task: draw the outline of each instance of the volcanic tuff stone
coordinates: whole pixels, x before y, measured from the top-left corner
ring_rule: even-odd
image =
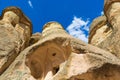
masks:
[[[111,24],[112,28],[112,32],[110,36],[105,39],[105,40],[100,43],[102,44],[99,44],[99,47],[105,50],[109,51],[115,55],[119,58],[120,58],[120,48],[119,50],[120,44],[120,27],[119,29],[120,23],[120,14],[119,16],[120,12],[120,2],[115,2],[113,3],[112,3],[109,9],[110,10],[108,10],[106,15],[107,15],[108,22]]]
[[[9,9],[7,8],[4,10],[3,11],[0,22],[0,74],[2,74],[5,69],[12,63],[17,56],[24,48],[28,46],[28,42],[30,38],[31,34],[30,36],[30,30],[29,26],[23,25],[25,26],[19,25],[22,24],[18,22],[21,20],[21,17],[17,16],[17,13],[14,13],[13,9],[14,10],[16,11],[20,9],[17,8],[9,7]],[[22,28],[24,27],[25,29]]]
[[[110,68],[114,68],[116,73],[117,72],[111,79],[116,76],[120,74],[120,73],[115,69],[118,69],[113,67],[112,64],[116,65],[115,66],[120,64],[120,60],[110,53],[91,45],[85,43],[67,34],[66,32],[59,23],[55,22],[50,22],[45,25],[41,36],[41,39],[36,43],[27,48],[19,54],[19,55],[6,71],[0,76],[0,80],[7,80],[5,79],[14,80],[18,80],[16,79],[25,80],[23,79],[30,80],[65,80],[70,79],[68,80],[82,79],[86,79],[86,76],[81,77],[81,75],[87,75],[90,69],[90,73],[92,71],[94,72],[90,75],[95,74],[97,75],[97,73],[93,71],[95,70],[99,72],[99,68],[105,64],[108,63],[110,64]],[[109,70],[103,75],[101,75],[97,76],[97,77],[101,77],[99,80],[104,78],[100,76],[108,75],[107,74],[107,73]],[[93,75],[93,78],[90,78],[90,80],[94,80],[94,79],[96,76]],[[109,77],[105,77],[104,79],[109,79]],[[111,72],[109,75],[114,73],[114,72]],[[64,34],[65,36],[65,37],[63,36]]]
[[[102,27],[105,28],[104,24],[103,27],[101,22],[100,25],[101,23],[101,28],[97,30],[100,32],[97,33],[96,31],[94,32],[95,31],[90,31],[89,43],[95,45],[96,45],[101,48],[105,50],[109,51],[115,55],[120,58],[120,53],[119,46],[120,48],[119,44],[120,46],[119,40],[120,42],[119,36],[120,38],[119,33],[120,35],[120,29],[119,31],[120,27],[119,29],[120,23],[120,17],[119,19],[120,15],[119,16],[120,12],[120,0],[105,0],[104,11],[104,12],[107,17],[107,23],[106,21],[107,26],[106,26],[107,28],[103,30],[102,31]],[[93,30],[96,30],[96,27],[97,29],[96,25],[93,29]],[[96,24],[95,23],[95,21],[93,21],[93,24]],[[95,34],[94,36],[92,33],[96,33]],[[105,31],[106,29],[107,31],[107,32]],[[107,34],[107,35],[104,34],[108,33]],[[102,36],[105,35],[105,37]],[[98,22],[100,22],[99,20]],[[93,25],[91,25],[93,26],[95,26]],[[96,20],[97,22],[97,19]]]
[[[0,79],[4,79],[3,80],[8,76],[9,80],[10,79],[15,79],[13,78],[17,79],[16,78],[13,73],[13,77],[11,72],[15,72],[16,76],[19,75],[16,71],[20,69],[18,68],[20,67],[16,68],[17,65],[15,64],[17,64],[21,63],[20,64],[19,66],[24,66],[21,64],[25,64],[26,61],[26,63],[25,67],[27,67],[28,66],[30,70],[32,75],[37,79],[39,78],[40,79],[44,79],[44,78],[46,75],[48,71],[52,71],[52,74],[55,74],[58,68],[60,63],[64,62],[69,56],[71,52],[70,46],[69,43],[65,37],[62,38],[61,36],[57,36],[57,34],[60,35],[59,32],[55,34],[50,32],[51,33],[50,36],[48,36],[46,36],[50,34],[44,34],[45,31],[47,31],[48,27],[45,27],[47,28],[44,28],[43,32],[41,33],[43,33],[40,40],[38,42],[31,46],[26,49],[19,55],[17,59],[16,58],[16,62],[17,63],[13,62],[14,63],[10,69],[6,69],[9,71],[7,71],[2,75],[5,76],[0,78]],[[54,30],[53,28],[53,31],[57,30],[56,28],[61,28],[61,31],[59,30],[61,32],[65,32],[62,28],[60,24],[55,22],[51,22],[53,23],[49,23],[44,26],[50,26],[49,27],[50,28],[56,27],[55,28]],[[27,72],[27,69],[25,70],[26,74],[29,74],[29,69]],[[11,74],[12,77],[10,78],[8,75]],[[24,69],[20,71],[22,71],[26,68],[22,68]],[[25,72],[20,72],[21,74]],[[52,34],[54,36],[52,37],[51,37]],[[22,76],[21,79],[24,79]],[[19,56],[23,56],[21,57],[19,57]],[[66,33],[62,33],[64,34]]]
[[[37,33],[39,32],[35,33],[31,36],[30,40],[29,45],[31,45],[39,41],[41,37],[41,33]]]
[[[112,31],[112,27],[111,26],[107,21],[106,17],[105,16],[102,16],[95,18],[92,23],[90,27],[89,39],[89,43],[93,45],[97,45],[96,46],[98,45],[108,37],[111,35]]]
[[[106,16],[103,15],[103,16],[98,17],[93,20],[91,26],[90,26],[90,34],[94,28],[100,28],[98,27],[99,25],[105,25],[107,22]],[[97,26],[97,27],[96,26]]]
[[[119,49],[119,32],[120,32],[118,27],[120,22],[119,19],[120,2],[116,2],[113,4],[111,4],[111,6],[107,12],[107,18],[104,16],[99,17],[93,21],[92,25],[91,23],[89,42],[91,44],[86,44],[86,43],[69,35],[58,22],[50,22],[44,25],[43,30],[41,34],[40,33],[34,34],[31,37],[32,27],[31,23],[22,12],[22,17],[20,9],[13,7],[8,8],[2,12],[4,13],[8,12],[7,15],[9,12],[9,17],[2,14],[2,16],[4,16],[0,22],[1,25],[0,30],[0,41],[1,39],[3,45],[5,45],[7,51],[11,50],[16,51],[12,53],[14,54],[8,53],[4,53],[0,52],[1,58],[1,64],[6,61],[7,65],[7,68],[6,66],[2,66],[1,70],[2,74],[0,76],[0,80],[119,80],[120,78],[120,68]],[[115,47],[111,49],[106,49],[109,48],[111,46]],[[1,47],[1,51],[3,51],[3,47]],[[111,53],[116,52],[115,55]],[[7,45],[8,43],[6,42],[11,42]],[[12,47],[7,47],[10,45]],[[104,49],[97,48],[100,47]],[[10,18],[9,20],[6,18]],[[115,37],[115,41],[113,41],[114,39]],[[8,56],[8,54],[12,54],[10,55]],[[4,54],[5,56],[2,55]]]
[[[120,0],[104,0],[104,12],[107,17],[108,12],[107,14],[107,11],[109,11],[109,9],[113,3],[120,2]]]

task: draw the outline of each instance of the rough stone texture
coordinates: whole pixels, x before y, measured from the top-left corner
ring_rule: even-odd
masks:
[[[41,33],[37,33],[39,32],[35,33],[31,36],[30,40],[29,45],[31,45],[39,41],[41,37]]]
[[[68,60],[69,61],[64,62],[60,67],[60,69],[58,73],[50,79],[47,80],[119,80],[120,70],[119,71],[120,66],[116,66],[119,65],[120,63],[120,62],[116,63],[117,59],[114,63],[114,61],[110,62],[110,58],[108,59],[105,58],[105,57],[91,53],[81,54],[72,53]],[[115,63],[117,64],[112,64]]]
[[[107,14],[109,23],[112,25],[112,32],[110,36],[106,38],[103,42],[100,42],[102,43],[98,45],[99,47],[105,50],[109,51],[113,54],[117,56],[119,59],[120,57],[120,48],[119,50],[120,44],[120,34],[119,36],[120,32],[120,27],[119,29],[120,23],[120,15],[119,17],[120,11],[120,2],[117,2],[113,3],[109,9],[108,13],[110,14]]]
[[[115,70],[109,74],[112,74],[117,73],[111,77],[111,79],[120,74],[118,70],[116,70],[120,67],[118,66],[118,68],[114,68],[113,64],[114,65],[116,66],[120,64],[120,60],[116,57],[110,53],[108,52],[91,45],[85,43],[67,34],[59,23],[53,22],[49,22],[51,23],[46,24],[42,33],[41,38],[38,42],[34,44],[27,48],[19,54],[19,55],[6,71],[0,76],[0,80],[7,80],[5,79],[14,80],[18,80],[16,79],[25,80],[67,80],[67,79],[71,80],[82,79],[95,80],[95,77],[99,77],[96,80],[102,80],[100,79],[107,80],[110,78],[108,77],[103,78],[106,74],[107,76],[107,72],[109,72],[109,69],[104,72],[106,72],[104,75],[100,73],[100,70],[103,65],[103,72],[104,70],[104,64],[110,64],[109,68]],[[97,71],[102,75],[97,75],[99,74],[95,72]],[[90,77],[86,75],[91,75]]]
[[[19,25],[22,23],[19,23],[20,18],[21,19],[18,15],[17,17],[17,14],[10,10],[6,10],[5,8],[4,12],[1,17],[2,19],[0,21],[0,74],[2,74],[5,69],[10,65],[21,51],[28,46],[28,42],[30,38],[31,34],[30,36],[30,29],[24,25],[25,26]],[[12,9],[12,8],[13,7],[9,8]],[[25,29],[22,28],[25,27]],[[14,26],[13,24],[14,22]],[[17,8],[16,9],[17,11]]]
[[[96,17],[98,18],[94,19],[90,27],[89,36],[89,43],[93,45],[97,46],[108,37],[111,35],[112,31],[112,27],[111,26],[107,21],[106,17],[104,16],[99,16],[101,17]]]
[[[95,28],[99,28],[107,23],[107,20],[105,15],[98,17],[93,20],[90,27],[90,33],[93,32],[95,31],[91,31],[95,29]]]
[[[23,13],[20,16],[21,10],[19,9],[14,7],[8,8],[5,10],[3,12],[2,17],[0,21],[0,43],[2,44],[0,48],[0,58],[1,67],[0,72],[1,72],[0,76],[0,80],[119,80],[120,78],[120,73],[119,44],[120,44],[119,39],[119,19],[120,2],[115,2],[117,3],[112,4],[108,11],[107,18],[104,16],[98,18],[94,20],[91,26],[90,30],[89,45],[84,42],[71,36],[63,29],[62,25],[56,22],[50,22],[44,25],[43,30],[41,34],[39,33],[34,34],[31,36],[32,29],[30,21],[26,17]],[[7,68],[6,65],[4,67],[4,63],[7,64]],[[6,16],[3,15],[4,13]],[[9,16],[6,15],[9,14]],[[6,19],[9,18],[11,19]],[[15,52],[10,52],[13,51]]]
[[[89,43],[93,45],[97,45],[96,46],[106,39],[109,35],[110,37],[111,32],[112,34],[112,29],[110,25],[108,24],[105,16],[99,16],[101,17],[96,17],[98,18],[94,19],[90,27],[90,29],[89,33],[90,31],[89,36]]]
[[[104,0],[104,12],[107,17],[108,12],[107,14],[107,11],[109,11],[109,9],[113,3],[120,2],[120,0]]]

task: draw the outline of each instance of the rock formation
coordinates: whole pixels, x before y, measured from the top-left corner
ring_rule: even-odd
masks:
[[[62,26],[62,25],[57,22],[50,22],[44,25],[42,33],[36,33],[32,35],[32,25],[28,18],[21,12],[21,10],[15,7],[10,7],[4,10],[2,14],[2,17],[0,21],[0,41],[1,45],[0,50],[0,64],[1,62],[0,69],[0,80],[119,80],[120,78],[120,66],[119,45],[119,9],[120,9],[119,4],[119,0],[105,0],[105,15],[102,16],[95,19],[91,25],[90,29],[89,44],[87,44],[84,42],[78,39],[71,36],[66,32]]]
[[[119,46],[120,48],[119,44],[120,45],[119,41],[120,41],[119,39],[120,35],[119,36],[120,32],[119,28],[120,24],[120,21],[119,23],[120,19],[119,20],[120,15],[119,17],[120,11],[120,0],[105,0],[105,6],[104,11],[105,15],[107,18],[107,22],[104,23],[106,24],[102,25],[102,24],[101,22],[101,27],[102,28],[98,29],[97,28],[96,35],[94,35],[95,36],[91,38],[91,37],[89,37],[89,43],[91,43],[98,46],[99,47],[110,52],[120,58],[120,53]],[[90,34],[91,32],[90,36],[93,36],[91,35],[93,34],[91,33],[95,33],[91,31]],[[106,27],[106,30],[105,27],[104,25],[108,25]],[[92,29],[95,30],[96,26]],[[101,29],[104,28],[105,30],[103,30]],[[103,36],[104,34],[105,36],[105,37]],[[93,26],[95,25],[90,25]],[[93,22],[94,24],[94,21]],[[98,25],[97,26],[98,28]],[[98,35],[100,36],[97,36]]]
[[[13,7],[8,7],[10,8],[7,8],[3,11],[0,22],[0,64],[1,62],[0,67],[0,74],[2,74],[5,69],[8,68],[8,67],[14,60],[20,52],[28,46],[29,41],[31,34],[31,26],[30,26],[23,24],[25,25],[20,25],[24,23],[19,22],[21,21],[21,18],[26,18],[23,16],[24,17],[20,16],[17,16],[19,15],[15,12],[13,11],[19,11],[19,14],[23,14],[21,10],[17,8]]]
[[[39,32],[32,34],[31,39],[30,37],[29,45],[31,45],[39,41],[41,37],[41,33],[37,33]]]
[[[108,24],[107,21],[106,16],[102,15],[104,16],[97,17],[99,18],[94,19],[90,27],[89,39],[89,43],[93,45],[97,45],[96,46],[98,45],[103,41],[112,33],[112,29],[111,28]]]

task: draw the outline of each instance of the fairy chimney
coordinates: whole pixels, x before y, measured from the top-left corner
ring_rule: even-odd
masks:
[[[44,78],[49,71],[53,72],[51,73],[52,75],[56,74],[59,69],[59,65],[66,60],[67,60],[71,52],[69,42],[65,42],[65,38],[68,36],[61,25],[59,23],[55,22],[50,22],[46,24],[45,25],[42,32],[41,39],[38,41],[39,45],[35,47],[35,49],[31,54],[27,56],[27,60],[28,59],[26,64],[27,64],[31,71],[31,73],[34,77],[38,79],[40,78],[40,79]]]
[[[32,24],[30,20],[25,16],[21,9],[13,6],[9,7],[8,7],[2,11],[2,18],[4,14],[5,13],[9,11],[11,11],[15,13],[19,18],[18,24],[15,24],[14,20],[11,24],[13,25],[20,35],[18,35],[22,38],[22,42],[24,42],[24,47],[27,47],[29,45],[29,41],[32,34]]]
[[[115,4],[120,2],[120,0],[104,0],[104,12],[106,16],[107,17],[108,17],[110,8],[111,8],[112,4],[114,4],[115,2]]]
[[[120,12],[120,0],[105,0],[104,9],[105,17],[106,15],[108,23],[112,26],[111,27],[112,32],[109,37],[108,37],[103,41],[102,41],[100,45],[99,43],[99,47],[105,50],[109,51],[119,58],[120,58],[120,49],[119,51],[120,43],[119,44],[120,39],[119,37],[120,37],[119,33],[120,35],[120,27],[119,29],[120,23],[120,17],[119,19],[120,15],[119,16]]]
[[[109,36],[111,36],[109,35],[113,32],[112,31],[111,27],[107,21],[106,17],[105,16],[101,16],[96,18],[92,21],[91,27],[90,25],[89,38],[89,44],[91,44],[97,46]]]
[[[23,16],[18,16],[22,14],[23,14],[21,10],[19,8],[13,7],[9,7],[3,10],[0,22],[0,45],[1,43],[0,48],[0,74],[4,73],[2,72],[5,71],[14,60],[21,51],[28,46],[28,42],[31,35],[29,34],[31,34],[30,29],[30,27],[25,25],[23,26],[19,25],[21,24],[20,21],[21,23],[21,18],[26,18]],[[30,22],[29,22],[30,24],[32,23]]]
[[[24,16],[24,17],[20,16],[19,11],[15,10],[10,10],[5,12],[5,14],[1,17],[3,17],[0,21],[0,41],[1,45],[0,50],[0,61],[1,65],[0,72],[1,72],[0,76],[0,80],[54,80],[119,80],[120,78],[120,73],[119,44],[120,46],[119,39],[119,15],[119,0],[118,2],[114,2],[115,0],[110,0],[107,2],[108,0],[106,0],[105,6],[107,5],[106,3],[110,3],[107,11],[106,9],[105,16],[103,16],[99,17],[92,22],[90,29],[89,44],[87,44],[79,39],[75,38],[74,37],[69,35],[58,22],[50,22],[44,25],[43,30],[41,34],[35,34],[31,35],[32,30],[30,21]],[[3,62],[5,62],[5,66],[4,64]],[[112,2],[111,4],[110,1]],[[9,13],[9,18],[8,16]],[[7,63],[7,68],[6,66]]]
[[[23,50],[17,57],[9,67],[1,76],[0,74],[0,80],[7,80],[5,79],[14,80],[20,79],[22,80],[26,79],[27,80],[74,80],[78,79],[93,80],[118,80],[119,78],[120,73],[118,69],[120,68],[120,60],[115,56],[109,52],[103,50],[97,47],[87,44],[80,40],[73,37],[66,33],[66,32],[59,23],[55,22],[52,22],[48,23],[44,26],[41,37],[39,41]]]
[[[105,50],[109,51],[115,55],[116,56],[120,58],[120,53],[119,46],[120,48],[119,44],[120,46],[119,40],[120,42],[119,36],[120,38],[119,33],[120,35],[120,27],[119,29],[120,23],[120,17],[119,19],[120,15],[119,16],[120,12],[120,0],[105,0],[104,3],[104,11],[106,18],[106,20],[102,20],[106,23],[102,25],[101,26],[100,31],[99,29],[96,31],[90,31],[89,43],[95,45],[96,45],[101,48]],[[101,21],[97,20],[101,18],[96,18],[98,19],[95,19],[92,23],[91,27],[95,25],[92,25],[96,22],[95,21],[99,23],[101,24],[103,23],[100,23]],[[94,35],[91,39],[92,34],[90,33],[94,33],[99,35]],[[99,24],[95,24],[98,26],[99,26]],[[105,25],[106,25],[106,29],[105,30]],[[102,29],[103,27],[104,29]],[[97,32],[98,30],[98,34]]]

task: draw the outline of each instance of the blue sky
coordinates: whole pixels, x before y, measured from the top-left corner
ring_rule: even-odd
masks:
[[[16,6],[22,9],[26,16],[28,16],[32,22],[33,26],[33,33],[37,32],[41,32],[44,24],[50,21],[56,21],[62,24],[65,29],[72,35],[83,40],[83,41],[87,42],[88,33],[90,24],[94,18],[100,16],[103,10],[103,4],[104,0],[71,0],[0,0],[0,14],[5,7],[12,6]]]

